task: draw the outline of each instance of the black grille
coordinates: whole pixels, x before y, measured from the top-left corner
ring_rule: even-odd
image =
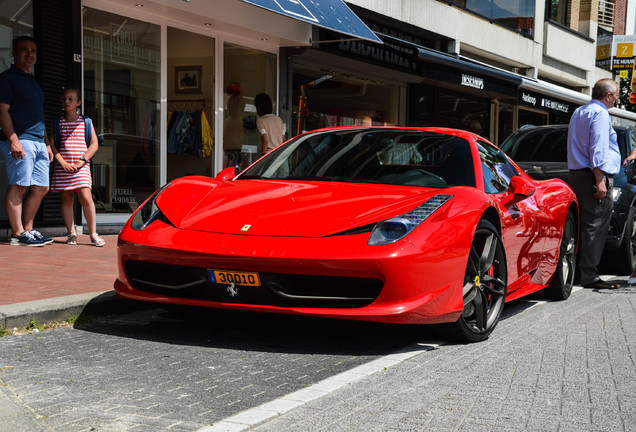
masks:
[[[262,287],[237,286],[235,295],[231,295],[227,284],[213,283],[206,268],[201,268],[136,261],[127,261],[126,272],[134,288],[142,291],[175,298],[195,299],[238,304],[266,305],[286,307],[358,308],[366,306],[373,302],[381,292],[383,284],[379,279],[269,273],[259,273]]]

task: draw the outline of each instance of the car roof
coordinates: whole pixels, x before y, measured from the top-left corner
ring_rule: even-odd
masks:
[[[567,124],[559,124],[543,125],[539,125],[539,126],[527,124],[522,126],[516,131],[513,133],[517,133],[521,131],[525,131],[541,129],[558,129],[567,128],[570,126]],[[626,129],[629,127],[627,126],[612,125],[614,129]]]

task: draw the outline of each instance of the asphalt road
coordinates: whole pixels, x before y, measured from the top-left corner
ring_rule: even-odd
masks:
[[[636,287],[613,291],[577,290],[567,302],[544,302],[534,298],[507,305],[504,317],[489,340],[480,344],[458,345],[444,339],[443,329],[431,327],[397,326],[295,317],[210,311],[165,312],[159,309],[143,309],[100,319],[90,324],[25,335],[0,337],[0,394],[20,416],[1,416],[3,431],[225,431],[254,429],[272,431],[409,431],[413,430],[450,431],[636,431]],[[335,386],[312,400],[291,397],[315,388],[326,389],[331,379],[386,363],[346,385]],[[386,362],[394,352],[410,353],[401,362]],[[290,402],[290,408],[274,412],[261,408]]]

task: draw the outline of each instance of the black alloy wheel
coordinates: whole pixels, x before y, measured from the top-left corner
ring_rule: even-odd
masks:
[[[563,232],[559,253],[559,257],[557,267],[552,281],[547,290],[549,297],[556,300],[565,300],[570,296],[574,282],[577,261],[576,252],[577,239],[578,231],[573,213],[570,211],[565,222]]]
[[[503,310],[507,289],[507,273],[505,252],[501,238],[495,227],[486,220],[479,222],[469,254],[465,276],[463,290],[464,311],[455,324],[457,337],[460,341],[469,343],[482,341],[488,338],[498,322]]]

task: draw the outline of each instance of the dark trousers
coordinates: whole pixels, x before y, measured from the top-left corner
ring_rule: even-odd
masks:
[[[613,202],[611,191],[613,180],[610,176],[605,178],[608,192],[604,200],[599,200],[594,197],[596,183],[594,173],[590,170],[584,170],[571,170],[569,174],[569,184],[576,194],[580,208],[580,241],[578,250],[579,256],[580,284],[583,285],[594,282],[599,279],[598,269],[610,225]]]

